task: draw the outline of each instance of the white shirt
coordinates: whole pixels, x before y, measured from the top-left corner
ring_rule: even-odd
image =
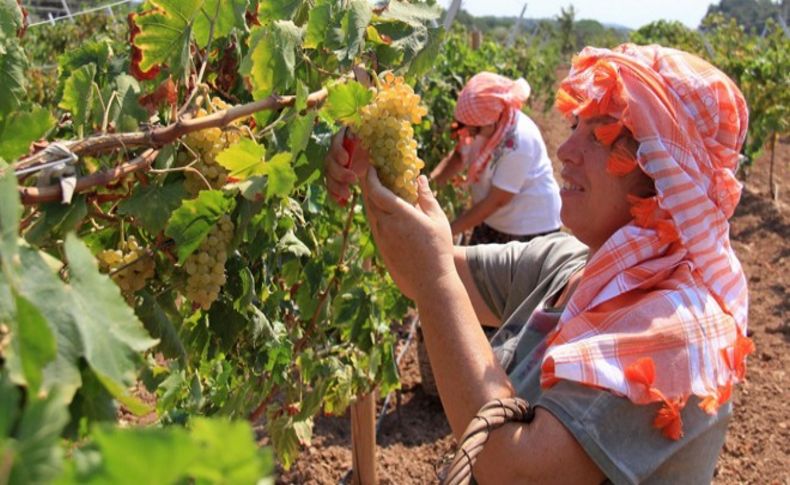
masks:
[[[497,231],[513,235],[526,235],[539,234],[557,229],[561,227],[560,214],[561,201],[558,184],[554,178],[551,161],[539,130],[535,123],[525,113],[519,112],[515,128],[506,134],[503,140],[493,153],[490,161],[479,177],[478,181],[471,184],[472,201],[476,204],[487,196],[492,185],[514,195],[510,202],[497,210],[483,222]]]

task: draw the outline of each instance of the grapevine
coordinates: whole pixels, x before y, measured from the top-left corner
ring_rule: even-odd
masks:
[[[358,128],[361,141],[364,147],[369,151],[372,163],[376,168],[383,184],[402,198],[412,203],[417,201],[417,177],[425,164],[417,155],[417,145],[412,124],[420,123],[427,111],[420,103],[420,98],[409,85],[405,83],[402,77],[397,77],[387,72],[373,102],[360,110],[361,121]]]

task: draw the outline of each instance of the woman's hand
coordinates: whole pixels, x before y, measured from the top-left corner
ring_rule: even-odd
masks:
[[[359,177],[365,174],[370,164],[367,152],[361,145],[358,139],[352,136],[347,128],[338,133],[334,138],[325,162],[326,185],[330,195],[337,203],[344,205],[351,196],[350,185],[358,181]],[[351,155],[344,145],[344,139],[346,144],[353,147]]]
[[[383,186],[377,176],[375,169],[371,167],[361,182],[367,215],[370,226],[382,257],[394,281],[405,295],[415,301],[422,297],[430,298],[432,286],[442,281],[445,276],[453,275],[456,271],[453,258],[453,245],[449,222],[446,216],[431,192],[426,177],[421,175],[418,179],[418,201],[414,207]]]

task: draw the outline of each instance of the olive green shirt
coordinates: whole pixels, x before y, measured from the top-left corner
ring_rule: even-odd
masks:
[[[717,415],[711,417],[698,407],[699,399],[691,397],[682,413],[684,436],[677,442],[666,438],[652,424],[660,404],[637,405],[612,393],[564,380],[545,390],[539,386],[540,366],[545,349],[545,336],[557,325],[562,309],[551,306],[573,273],[584,265],[588,249],[573,237],[562,232],[534,239],[526,243],[515,242],[504,245],[488,245],[472,246],[467,249],[467,259],[476,285],[490,309],[501,319],[502,325],[491,341],[494,352],[507,372],[519,396],[551,413],[566,427],[612,483],[711,483],[717,459],[723,444],[731,408],[730,402],[721,407]]]

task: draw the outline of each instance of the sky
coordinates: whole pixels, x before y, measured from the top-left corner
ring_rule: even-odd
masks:
[[[603,23],[612,23],[635,29],[653,21],[661,19],[679,21],[691,28],[697,28],[711,1],[707,0],[532,0],[527,2],[526,18],[550,18],[558,16],[561,8],[573,4],[576,11],[576,20],[593,19]],[[462,7],[474,16],[518,16],[526,0],[462,0]],[[452,0],[439,0],[447,8]]]

